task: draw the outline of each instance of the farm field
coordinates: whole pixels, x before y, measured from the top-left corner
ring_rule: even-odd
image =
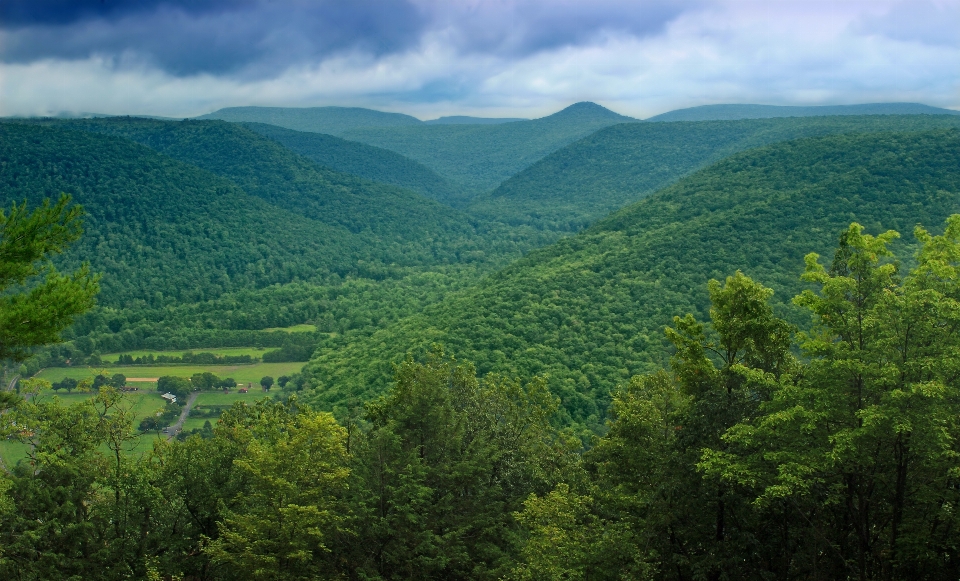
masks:
[[[263,353],[276,348],[250,347],[221,347],[219,348],[201,348],[185,350],[167,350],[163,351],[153,350],[135,350],[111,353],[107,353],[101,357],[105,361],[116,362],[120,355],[128,355],[134,358],[141,357],[152,354],[156,357],[162,355],[179,357],[186,353],[212,353],[216,355],[231,356],[236,356],[249,355],[252,357],[261,357]]]
[[[286,327],[274,327],[265,329],[263,330],[268,332],[277,331],[281,331],[291,333],[311,332],[315,332],[317,329],[316,325],[310,324],[299,324]]]
[[[286,362],[282,363],[263,363],[240,365],[195,365],[129,366],[107,365],[100,367],[47,368],[37,373],[35,377],[52,382],[56,382],[68,377],[79,380],[92,378],[98,374],[110,376],[119,373],[131,378],[154,378],[168,375],[185,377],[189,377],[195,373],[210,372],[222,378],[231,377],[241,384],[252,383],[257,387],[261,378],[267,376],[278,377],[284,375],[291,375],[300,371],[305,363],[302,362]],[[144,382],[144,386],[151,385]]]
[[[255,382],[255,386],[247,393],[240,393],[236,390],[231,390],[230,393],[224,393],[220,391],[203,391],[196,399],[194,406],[231,405],[236,401],[243,401],[250,404],[265,397],[271,397],[273,396],[263,391],[259,384]],[[279,387],[275,385],[272,389],[273,394],[279,391]]]

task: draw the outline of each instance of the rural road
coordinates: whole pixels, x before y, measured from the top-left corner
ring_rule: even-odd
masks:
[[[177,422],[171,426],[167,428],[168,434],[167,439],[172,440],[182,429],[184,423],[188,416],[194,402],[198,396],[200,392],[192,392],[188,398],[186,403]]]

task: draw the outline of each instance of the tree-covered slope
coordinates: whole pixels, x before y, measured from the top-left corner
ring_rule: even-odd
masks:
[[[618,123],[636,121],[631,118],[622,116],[593,103],[578,103],[550,116],[539,119],[492,125],[417,125],[360,129],[343,132],[342,137],[394,151],[419,162],[474,193],[491,190],[504,180],[550,153],[601,128]]]
[[[546,230],[577,230],[615,210],[624,207],[698,169],[742,150],[796,138],[841,133],[932,129],[936,127],[960,127],[960,116],[938,115],[872,115],[691,122],[621,124],[603,129],[551,154],[506,181],[492,192],[478,197],[467,207],[472,214],[513,224],[528,224]]]
[[[172,158],[192,164],[233,181],[248,193],[275,205],[319,222],[339,226],[364,237],[365,244],[371,245],[370,255],[383,262],[409,265],[459,261],[469,253],[485,252],[485,257],[498,254],[502,245],[499,241],[478,235],[467,216],[447,206],[408,190],[367,180],[325,168],[270,139],[237,124],[218,121],[191,121],[169,122],[132,118],[63,121],[38,121],[69,129],[106,133],[136,141]],[[502,250],[509,253],[513,247]]]
[[[874,103],[865,104],[830,106],[782,106],[747,104],[727,104],[707,105],[675,110],[648,118],[647,121],[662,122],[749,119],[785,117],[832,116],[843,115],[873,115],[960,114],[958,111],[925,105],[918,103]]]
[[[88,259],[95,271],[102,273],[100,303],[114,306],[139,304],[159,307],[171,303],[210,299],[228,291],[293,281],[323,279],[331,273],[343,275],[356,271],[357,259],[375,260],[365,241],[342,227],[314,221],[251,196],[229,180],[162,155],[131,141],[108,136],[29,125],[0,123],[0,202],[6,206],[26,200],[32,207],[65,191],[85,207],[84,236],[65,258],[72,265]]]
[[[708,279],[725,277],[738,269],[775,290],[777,309],[803,324],[787,302],[799,289],[804,255],[811,251],[831,253],[837,235],[854,219],[872,233],[892,227],[908,234],[917,222],[938,230],[947,216],[960,210],[960,130],[940,130],[927,132],[841,135],[795,140],[737,154],[695,174],[607,218],[586,231],[534,253],[474,287],[372,335],[369,339],[321,348],[305,370],[315,388],[310,398],[318,406],[330,407],[374,396],[387,386],[391,366],[405,351],[422,349],[432,342],[442,342],[457,356],[476,362],[480,372],[495,371],[521,375],[548,374],[550,387],[561,399],[570,421],[598,430],[612,388],[632,375],[662,366],[667,356],[662,329],[678,313],[691,312],[706,319]]]
[[[367,127],[378,127],[412,125],[417,125],[422,123],[419,119],[404,114],[384,112],[365,108],[328,106],[307,108],[265,107],[248,106],[224,108],[197,118],[200,119],[214,119],[235,122],[252,122],[265,123],[299,131],[307,131],[338,135],[350,130]]]
[[[385,184],[389,184],[409,189],[436,200],[445,201],[458,197],[457,189],[450,183],[422,164],[389,150],[325,134],[305,131],[296,131],[273,125],[258,123],[243,123],[244,127],[276,141],[285,147],[322,165],[340,172],[350,174]]]

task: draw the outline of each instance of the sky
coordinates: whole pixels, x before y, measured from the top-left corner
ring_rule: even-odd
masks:
[[[717,103],[757,103],[777,105],[822,105],[904,101],[960,109],[960,0],[760,0],[25,0],[1,0],[0,5],[0,116],[94,113],[189,117],[230,106],[355,106],[407,113],[425,120],[445,115],[536,118],[578,101],[594,101],[620,113],[642,118],[678,108]]]

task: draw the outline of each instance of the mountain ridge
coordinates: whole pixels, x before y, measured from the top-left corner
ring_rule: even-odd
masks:
[[[225,108],[194,118],[200,120],[213,119],[234,122],[260,122],[300,131],[308,131],[338,135],[349,129],[360,127],[374,127],[404,125],[415,125],[423,123],[419,119],[405,114],[379,111],[374,109],[355,107],[340,107],[334,106],[301,108],[244,106]]]
[[[705,105],[675,110],[651,117],[645,120],[651,122],[697,121],[751,119],[783,117],[832,116],[857,115],[894,115],[939,114],[960,115],[960,111],[929,106],[921,103],[876,103],[845,105],[803,106],[786,106],[751,104],[723,104]]]
[[[553,152],[501,183],[496,190],[474,198],[466,209],[475,215],[516,225],[523,224],[546,230],[576,231],[609,213],[632,203],[695,170],[742,150],[797,138],[840,133],[925,130],[940,127],[960,127],[960,116],[938,115],[860,116],[806,117],[658,123],[621,124],[609,126]]]
[[[907,236],[917,222],[937,231],[947,216],[960,211],[960,129],[900,133],[846,134],[798,139],[741,152],[698,171],[603,220],[579,234],[533,252],[478,284],[364,339],[322,345],[303,372],[314,389],[308,399],[325,410],[374,397],[389,384],[390,366],[409,352],[421,353],[434,343],[444,344],[455,356],[474,362],[480,373],[495,372],[524,377],[543,374],[565,410],[565,422],[600,432],[611,391],[634,375],[663,367],[669,356],[662,332],[673,316],[691,312],[703,320],[710,306],[705,284],[711,278],[722,279],[739,269],[776,291],[773,302],[778,313],[797,323],[805,321],[788,300],[802,288],[803,256],[813,251],[829,256],[838,235],[852,220],[860,221],[871,234],[893,227]]]
[[[494,188],[519,171],[559,148],[602,128],[618,123],[640,123],[635,119],[620,115],[599,105],[584,102],[574,104],[548,116],[532,120],[490,125],[422,125],[356,129],[344,133],[342,137],[393,151],[427,166],[441,176],[461,186],[467,193],[465,199]]]

